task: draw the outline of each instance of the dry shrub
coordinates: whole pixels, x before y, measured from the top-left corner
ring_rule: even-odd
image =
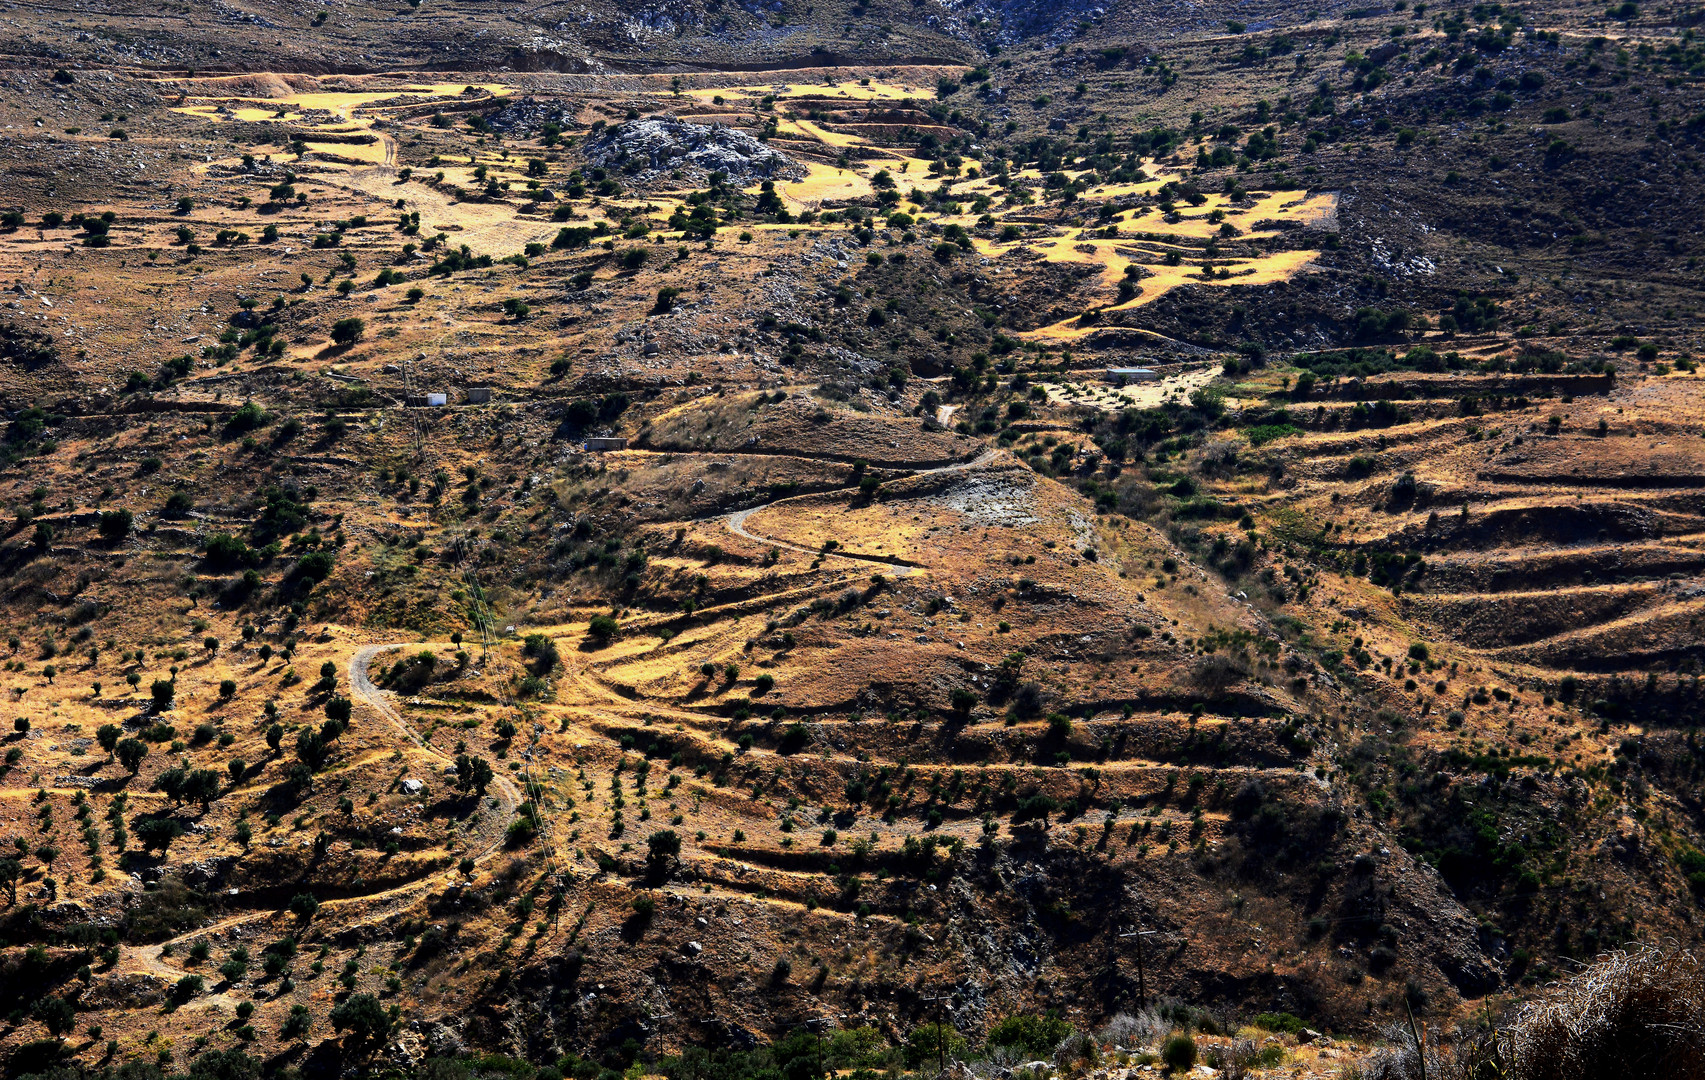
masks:
[[[1252,1071],[1260,1063],[1260,1050],[1252,1040],[1238,1039],[1229,1044],[1209,1048],[1206,1054],[1207,1065],[1218,1070],[1222,1080],[1249,1080],[1254,1075]]]
[[[1017,1047],[1001,1046],[985,1046],[982,1058],[964,1063],[975,1076],[993,1078],[1007,1078],[1016,1075],[1021,1066],[1036,1060],[1032,1055]]]
[[[1251,674],[1246,657],[1215,653],[1198,660],[1191,669],[1190,676],[1192,682],[1212,695],[1220,694]]]
[[[1509,1080],[1511,1073],[1508,1069],[1504,1034],[1488,1029],[1465,1033],[1450,1045],[1436,1045],[1428,1038],[1423,1069],[1421,1048],[1417,1041],[1423,1029],[1398,1022],[1387,1027],[1382,1034],[1395,1045],[1359,1063],[1352,1064],[1340,1072],[1338,1080]]]
[[[1340,1080],[1696,1080],[1705,1080],[1705,966],[1692,952],[1678,947],[1643,946],[1602,956],[1595,964],[1518,1010],[1506,1028],[1465,1033],[1451,1045],[1440,1046],[1427,1039],[1424,1069],[1418,1028],[1399,1022],[1384,1032],[1394,1046],[1341,1071]]]
[[[1439,1074],[1439,1055],[1436,1049],[1430,1048],[1423,1066],[1420,1048],[1411,1034],[1411,1028],[1401,1024],[1392,1024],[1383,1029],[1382,1035],[1394,1044],[1392,1048],[1380,1051],[1361,1062],[1353,1063],[1340,1071],[1339,1080],[1428,1080]]]
[[[1059,1068],[1083,1071],[1096,1066],[1101,1060],[1100,1047],[1095,1037],[1091,1033],[1078,1031],[1068,1035],[1056,1048],[1053,1055],[1054,1064]]]
[[[1172,1028],[1171,1022],[1150,1009],[1131,1013],[1119,1013],[1111,1018],[1099,1033],[1102,1041],[1118,1047],[1135,1048],[1155,1046]]]
[[[1705,966],[1691,951],[1677,947],[1643,947],[1609,954],[1541,1000],[1526,1004],[1517,1014],[1507,1037],[1515,1080],[1627,1080],[1633,1076],[1671,1080],[1705,1080]]]

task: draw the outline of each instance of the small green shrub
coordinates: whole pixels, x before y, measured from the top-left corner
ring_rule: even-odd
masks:
[[[1198,1057],[1197,1046],[1194,1039],[1186,1034],[1178,1034],[1168,1038],[1163,1045],[1161,1051],[1161,1062],[1172,1072],[1187,1072],[1195,1066]]]
[[[1302,1019],[1287,1012],[1268,1012],[1259,1014],[1254,1019],[1255,1025],[1269,1031],[1293,1034],[1300,1033],[1306,1026]]]

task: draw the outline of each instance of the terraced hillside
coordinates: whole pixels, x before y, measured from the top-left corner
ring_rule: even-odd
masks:
[[[638,15],[623,65],[582,55],[603,14],[582,12],[579,44],[531,40],[543,10],[495,21],[426,4],[404,14],[337,8],[315,63],[118,67],[26,65],[7,76],[0,189],[1,617],[13,731],[4,748],[0,1043],[9,1075],[154,1067],[197,1075],[737,1075],[918,1074],[958,1056],[979,1077],[1047,1056],[1065,1073],[1150,1064],[1187,1032],[1228,1072],[1332,1076],[1401,1019],[1465,1046],[1479,1022],[1613,945],[1695,939],[1705,860],[1699,793],[1702,525],[1698,299],[1699,44],[1665,13],[1410,8],[1243,23],[1176,13],[780,9]],[[488,31],[453,48],[393,26],[426,21]],[[200,29],[172,47],[207,61]]]

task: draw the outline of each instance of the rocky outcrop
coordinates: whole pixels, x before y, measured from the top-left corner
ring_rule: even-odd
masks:
[[[707,175],[719,171],[737,185],[763,179],[790,179],[804,175],[804,166],[743,131],[718,125],[707,126],[663,118],[650,118],[620,123],[588,142],[585,151],[592,164],[628,174],[641,184],[674,170]]]

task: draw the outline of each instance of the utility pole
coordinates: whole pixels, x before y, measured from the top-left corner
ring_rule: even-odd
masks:
[[[819,1077],[828,1076],[824,1069],[823,1052],[824,1026],[831,1025],[845,1018],[844,1013],[839,1015],[825,1016],[807,1019],[804,1023],[807,1028],[813,1031],[817,1039],[817,1073]]]
[[[937,1034],[938,1048],[938,1076],[945,1076],[945,1051],[947,1043],[945,1028],[946,1004],[951,999],[951,995],[941,995],[941,996],[919,999],[926,1002],[935,1002],[938,1006]]]
[[[1143,938],[1159,933],[1154,930],[1144,930],[1140,929],[1117,935],[1120,939],[1131,938],[1136,939],[1137,951],[1137,962],[1139,981],[1139,1007],[1143,1009],[1147,1008],[1146,985],[1146,978],[1144,962]]]

